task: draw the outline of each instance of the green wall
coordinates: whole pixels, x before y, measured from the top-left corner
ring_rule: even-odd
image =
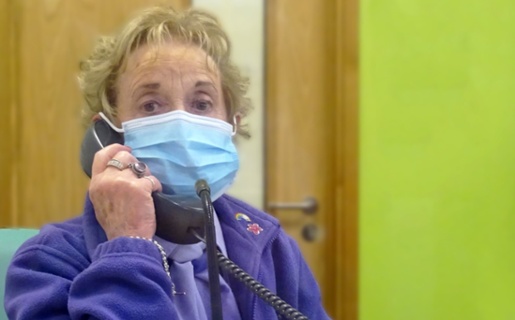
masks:
[[[362,0],[360,4],[360,66],[361,70],[360,115],[360,248],[359,311],[361,320],[415,319],[515,319],[515,0],[472,1],[458,0],[435,1],[409,0]]]

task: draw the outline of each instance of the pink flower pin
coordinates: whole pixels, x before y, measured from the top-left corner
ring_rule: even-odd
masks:
[[[262,230],[263,232],[263,229],[256,223],[251,223],[253,224],[248,224],[247,230],[255,234],[255,235],[259,235]]]

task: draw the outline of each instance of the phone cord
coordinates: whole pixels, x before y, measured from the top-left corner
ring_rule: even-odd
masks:
[[[221,252],[217,251],[217,254],[219,266],[231,273],[233,276],[275,309],[279,314],[290,320],[309,320],[306,316],[281,299],[243,270],[232,261],[224,256]]]

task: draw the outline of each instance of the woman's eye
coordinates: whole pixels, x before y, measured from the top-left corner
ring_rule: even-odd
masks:
[[[194,101],[193,106],[195,110],[200,111],[207,111],[212,105],[213,104],[209,101],[205,100],[196,100],[198,101]]]
[[[143,111],[147,112],[148,113],[152,113],[157,111],[159,107],[159,105],[158,103],[153,101],[154,102],[149,102],[144,104],[143,107]]]

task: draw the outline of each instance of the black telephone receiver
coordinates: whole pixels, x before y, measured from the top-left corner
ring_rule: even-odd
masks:
[[[192,244],[200,241],[198,235],[204,238],[204,222],[205,216],[199,200],[199,204],[198,208],[182,202],[173,196],[169,196],[159,192],[153,192],[152,195],[155,207],[156,221],[156,235],[161,238],[174,243],[181,244]],[[94,122],[87,130],[81,146],[80,161],[84,172],[91,178],[92,172],[92,166],[95,153],[108,145],[115,143],[124,144],[124,140],[123,135],[113,130],[105,120],[102,119]]]

